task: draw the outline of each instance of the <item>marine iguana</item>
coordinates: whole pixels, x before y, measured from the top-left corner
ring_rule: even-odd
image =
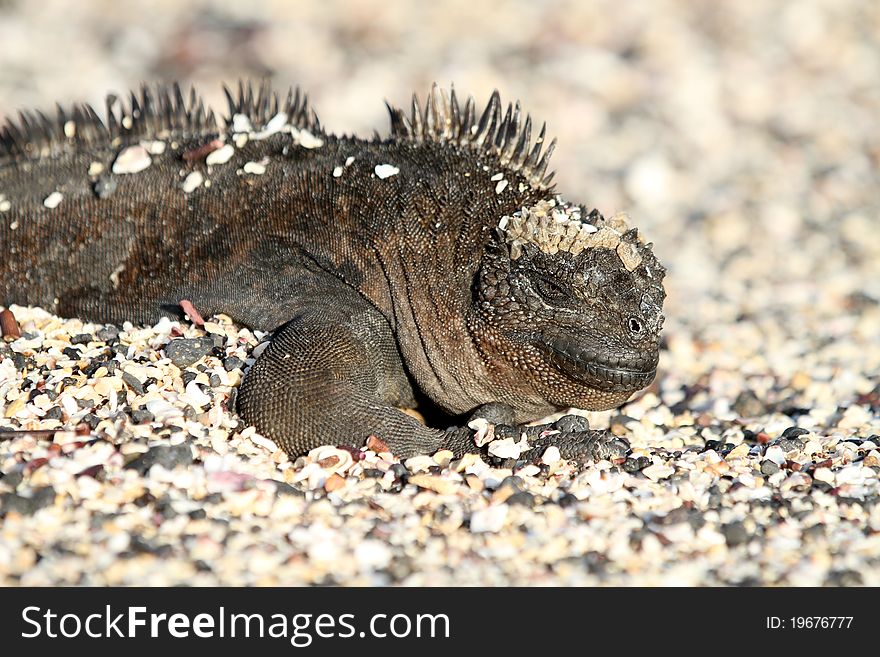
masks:
[[[478,117],[472,97],[464,103],[434,86],[423,105],[414,96],[410,113],[390,105],[391,136],[368,139],[326,133],[304,94],[292,89],[284,100],[269,85],[240,84],[237,95],[226,89],[230,112],[221,125],[193,89],[186,96],[178,86],[143,87],[125,103],[110,95],[104,121],[88,104],[59,110],[54,120],[39,112],[23,112],[0,131],[0,302],[40,306],[60,315],[101,322],[155,322],[163,315],[181,318],[180,300],[190,300],[202,313],[224,313],[246,326],[274,331],[273,339],[244,378],[237,405],[242,418],[295,456],[324,443],[359,445],[373,434],[401,457],[448,448],[457,454],[478,449],[470,429],[432,429],[398,409],[414,407],[418,393],[452,416],[475,412],[498,424],[497,432],[520,436],[510,425],[535,419],[562,408],[609,409],[652,382],[658,361],[664,269],[626,221],[568,202],[554,192],[547,166],[556,141],[545,145],[545,127],[533,141],[531,120],[517,103],[503,110],[497,90]],[[527,429],[533,451],[555,443],[568,458],[622,456],[628,445],[604,432],[591,432],[581,418],[567,416],[554,425]]]

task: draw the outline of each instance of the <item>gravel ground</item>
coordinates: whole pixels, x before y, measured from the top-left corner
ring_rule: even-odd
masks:
[[[396,3],[369,1],[350,3],[152,3],[139,12],[127,3],[0,2],[0,114],[62,100],[100,101],[103,93],[159,78],[193,81],[220,107],[220,81],[261,74],[308,89],[325,127],[342,132],[385,131],[384,97],[399,103],[436,80],[485,100],[496,86],[506,99],[518,98],[561,139],[554,160],[560,192],[610,213],[627,211],[668,268],[665,340],[657,382],[616,412],[586,413],[594,427],[608,427],[634,446],[627,461],[575,467],[548,450],[541,465],[506,468],[500,459],[420,457],[399,464],[376,443],[357,453],[326,447],[294,462],[225,409],[263,336],[215,317],[202,328],[168,321],[146,328],[94,325],[13,306],[23,336],[0,342],[0,429],[50,430],[0,440],[0,584],[351,584],[880,585],[880,200],[877,170],[880,163],[880,5],[870,0],[783,3],[611,2],[486,2],[477,15],[466,2]]]

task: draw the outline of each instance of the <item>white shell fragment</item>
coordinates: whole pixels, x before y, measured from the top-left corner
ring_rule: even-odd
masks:
[[[185,178],[183,185],[183,191],[186,193],[190,193],[202,185],[204,178],[203,174],[198,171],[193,171]]]
[[[555,445],[550,445],[545,451],[542,456],[542,460],[544,464],[551,465],[557,463],[561,460],[561,456],[560,451]]]
[[[495,188],[495,193],[497,194],[501,194],[508,185],[509,184],[507,180],[502,180],[497,183],[497,184]]]
[[[389,164],[381,164],[376,166],[374,170],[377,177],[381,179],[385,179],[395,175],[399,173],[399,168]]]
[[[518,458],[521,454],[529,449],[528,441],[524,435],[518,443],[512,438],[507,438],[499,440],[495,440],[489,444],[488,451],[491,454],[500,458]]]
[[[145,170],[151,165],[152,161],[150,155],[142,145],[138,144],[126,148],[121,151],[114,162],[112,168],[113,174],[133,174]]]
[[[63,195],[59,192],[55,191],[48,196],[44,199],[43,204],[46,208],[53,209],[59,205],[63,199]]]
[[[164,153],[166,149],[166,142],[159,140],[152,141],[144,141],[140,142],[147,152],[152,155],[160,155]]]
[[[295,138],[300,146],[307,149],[314,149],[322,146],[324,142],[322,139],[313,135],[307,130],[303,129],[293,133]]]
[[[11,209],[11,201],[7,200],[4,194],[0,194],[0,212],[5,212]]]
[[[230,144],[226,144],[208,154],[205,161],[208,166],[211,166],[224,164],[232,158],[235,152],[235,147]]]
[[[470,524],[470,530],[474,533],[492,533],[500,531],[504,525],[509,511],[509,506],[506,504],[500,504],[476,511],[471,515]]]
[[[89,164],[88,175],[91,176],[96,176],[102,173],[105,168],[103,163],[94,161]]]
[[[343,167],[341,166],[337,166],[333,169],[332,176],[336,178],[341,177],[341,176],[343,172]]]
[[[288,115],[284,112],[279,112],[268,121],[263,129],[259,131],[253,132],[249,135],[252,140],[262,140],[267,138],[282,131],[287,123]]]
[[[266,169],[266,165],[260,162],[249,161],[245,164],[243,168],[244,172],[249,174],[256,175],[261,175],[265,173]]]
[[[494,439],[494,427],[486,419],[477,417],[470,421],[467,426],[476,432],[474,438],[476,444],[479,448]]]
[[[232,118],[232,130],[236,133],[253,133],[253,126],[250,120],[245,114],[237,113]]]
[[[111,273],[109,277],[111,284],[113,289],[118,289],[120,283],[119,278],[120,274],[125,270],[125,263],[120,263]]]

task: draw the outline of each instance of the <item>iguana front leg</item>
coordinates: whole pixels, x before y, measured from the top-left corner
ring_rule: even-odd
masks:
[[[375,435],[385,442],[396,456],[404,458],[417,454],[430,454],[441,447],[447,435],[443,432],[429,428],[396,408],[413,405],[412,392],[389,326],[383,316],[353,291],[336,290],[321,303],[313,301],[277,332],[246,377],[240,389],[238,409],[244,420],[256,426],[257,430],[274,441],[293,457],[324,444],[362,446],[369,435]]]

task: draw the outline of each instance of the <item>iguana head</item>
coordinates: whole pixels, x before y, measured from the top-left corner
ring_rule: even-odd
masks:
[[[639,240],[636,230],[627,229],[623,216],[605,217],[554,197],[502,218],[496,235],[487,252],[475,283],[474,302],[493,358],[506,360],[549,403],[558,407],[571,406],[597,410],[617,406],[635,392],[649,385],[655,376],[663,316],[661,310],[665,293],[661,282],[666,270],[659,264],[650,247]]]
[[[532,141],[532,122],[516,102],[503,113],[499,94],[495,91],[478,119],[472,97],[461,107],[454,92],[447,94],[435,85],[423,107],[414,96],[411,113],[390,106],[392,137],[407,144],[445,144],[454,148],[455,174],[463,169],[459,157],[470,150],[476,166],[464,174],[471,185],[481,185],[481,197],[498,204],[516,195],[529,206],[492,220],[498,224],[480,263],[474,282],[469,329],[485,368],[495,375],[494,387],[525,415],[546,410],[548,406],[605,409],[615,407],[653,380],[658,360],[665,270],[621,216],[606,218],[553,195],[548,163],[556,142],[546,140],[545,126]]]

